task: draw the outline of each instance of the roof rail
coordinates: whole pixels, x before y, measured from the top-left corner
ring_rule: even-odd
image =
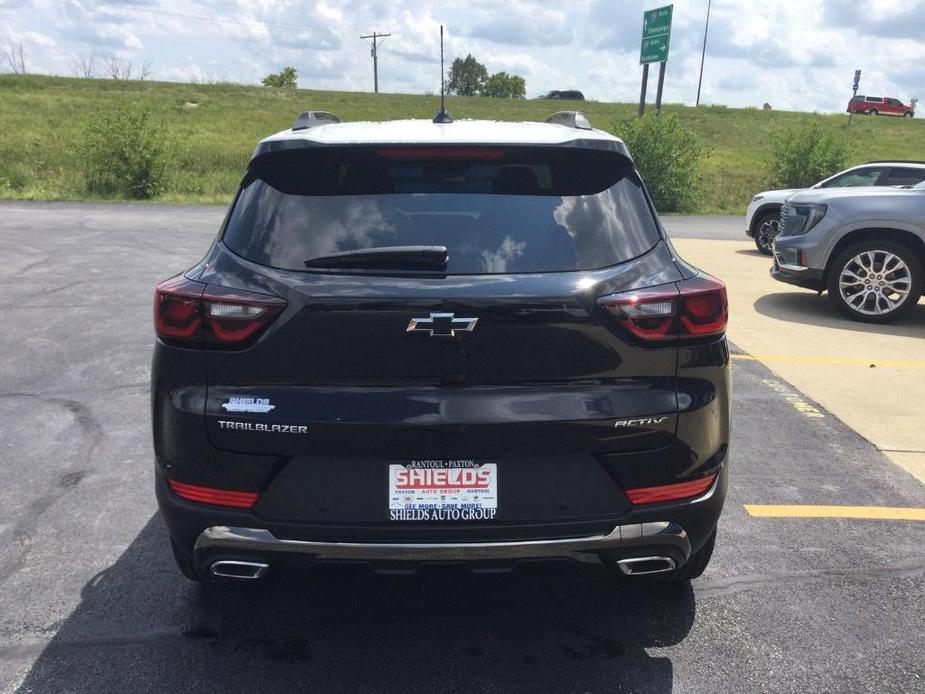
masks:
[[[925,165],[925,161],[917,160],[891,159],[887,160],[879,160],[869,161],[865,164],[882,164],[886,163],[907,164],[920,164]]]
[[[555,113],[546,119],[547,123],[556,124],[578,129],[591,130],[592,126],[590,121],[584,112],[578,111],[560,111]]]
[[[292,126],[292,131],[308,129],[314,127],[341,122],[340,118],[332,113],[325,111],[305,111],[301,113]]]

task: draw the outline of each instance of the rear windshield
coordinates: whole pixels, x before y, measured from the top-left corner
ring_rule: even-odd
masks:
[[[306,270],[305,261],[341,252],[371,248],[420,245],[448,247],[447,274],[483,274],[591,270],[624,262],[650,250],[661,237],[639,180],[627,158],[613,152],[564,148],[382,148],[369,149],[316,149],[275,153],[259,158],[248,171],[222,239],[232,251],[256,263],[288,270]]]

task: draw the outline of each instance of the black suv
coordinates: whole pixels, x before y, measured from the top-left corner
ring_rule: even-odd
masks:
[[[558,113],[546,123],[430,122],[342,123],[324,112],[306,112],[292,128],[260,142],[217,239],[200,263],[156,287],[152,398],[157,496],[178,564],[187,577],[257,579],[284,555],[313,560],[358,560],[412,568],[424,560],[462,561],[504,568],[523,558],[568,558],[628,575],[658,574],[680,580],[700,575],[710,557],[727,484],[730,384],[725,286],[676,257],[624,144],[574,112]]]
[[[586,100],[582,92],[578,90],[552,90],[538,98],[544,99],[559,100]]]

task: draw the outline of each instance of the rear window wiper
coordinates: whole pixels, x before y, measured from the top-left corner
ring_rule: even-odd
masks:
[[[444,246],[407,245],[409,246],[378,247],[346,251],[309,259],[304,263],[307,268],[372,268],[376,269],[413,270],[419,269],[436,270],[444,269],[448,261],[448,249]]]

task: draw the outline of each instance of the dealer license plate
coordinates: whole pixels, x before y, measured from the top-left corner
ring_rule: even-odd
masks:
[[[389,518],[394,521],[473,521],[495,519],[498,505],[498,477],[497,464],[470,460],[413,460],[389,465]]]

